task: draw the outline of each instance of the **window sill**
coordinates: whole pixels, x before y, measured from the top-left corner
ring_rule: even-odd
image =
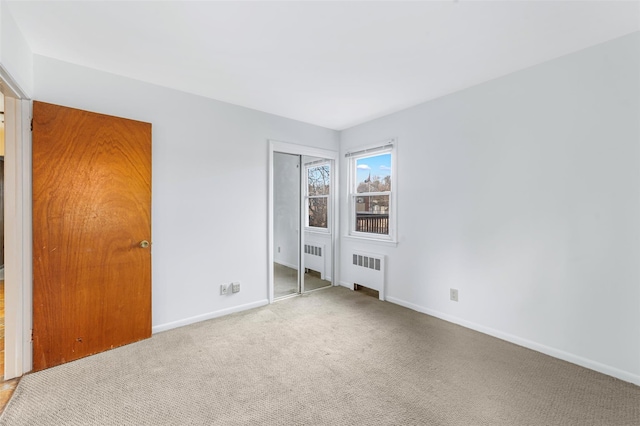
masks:
[[[313,233],[323,235],[330,235],[330,231],[327,229],[319,229],[315,228],[305,227],[305,232]]]
[[[397,247],[398,243],[397,241],[389,239],[381,239],[361,236],[345,235],[343,238],[357,242],[359,242],[378,245],[390,247]]]

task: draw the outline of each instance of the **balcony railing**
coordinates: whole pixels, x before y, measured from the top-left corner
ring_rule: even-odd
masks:
[[[361,232],[389,235],[389,217],[388,213],[372,213],[368,212],[366,213],[356,213],[356,231]]]

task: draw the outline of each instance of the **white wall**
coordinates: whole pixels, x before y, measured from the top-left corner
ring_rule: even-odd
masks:
[[[149,122],[153,124],[153,205],[152,209],[153,255],[153,326],[156,331],[262,304],[267,302],[267,215],[268,138],[328,149],[338,150],[338,134],[334,131],[240,107],[35,55],[34,99],[42,101]],[[219,296],[219,284],[241,281],[241,293]]]
[[[20,91],[29,97],[33,92],[33,55],[31,50],[22,33],[17,26],[6,5],[5,1],[0,1],[0,66],[5,72],[9,74],[14,83],[18,85]]]
[[[341,132],[341,151],[398,137],[398,175],[399,243],[397,247],[365,244],[341,237],[342,264],[347,266],[352,248],[387,254],[387,290],[388,300],[474,328],[594,369],[640,384],[640,77],[640,33],[635,33]],[[459,288],[459,303],[449,301],[449,288]],[[343,235],[348,228],[347,208],[340,213]],[[346,184],[346,161],[342,164],[342,189]],[[340,194],[345,207],[346,192]]]

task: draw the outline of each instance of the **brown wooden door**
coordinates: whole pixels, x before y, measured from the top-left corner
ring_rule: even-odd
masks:
[[[40,370],[143,339],[151,336],[151,247],[142,248],[140,242],[151,238],[151,124],[38,102],[33,102],[33,362],[34,370]]]

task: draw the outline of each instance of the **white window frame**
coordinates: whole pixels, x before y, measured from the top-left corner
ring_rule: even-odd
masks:
[[[381,144],[374,145],[348,151],[345,155],[348,165],[348,186],[349,224],[349,236],[360,239],[383,242],[397,243],[397,171],[397,139],[390,139]],[[380,155],[386,153],[391,153],[391,191],[385,192],[357,193],[357,160],[365,158]],[[389,196],[388,224],[389,230],[389,234],[381,234],[356,231],[356,199],[364,195],[368,196],[385,195]]]
[[[333,189],[333,168],[332,161],[327,159],[304,164],[304,176],[305,180],[304,191],[304,204],[303,209],[305,213],[305,230],[311,232],[326,233],[326,234],[330,233],[332,220],[330,212],[331,212],[331,200]],[[325,195],[310,196],[308,191],[309,185],[308,183],[309,169],[316,168],[325,165],[329,165],[329,193]],[[325,198],[327,203],[327,226],[326,228],[311,226],[309,224],[309,200],[313,198]]]

